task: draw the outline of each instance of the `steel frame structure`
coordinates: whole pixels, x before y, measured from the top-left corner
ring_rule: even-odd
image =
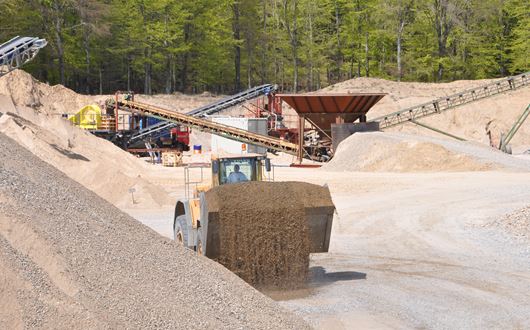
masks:
[[[203,118],[220,112],[231,107],[242,103],[263,95],[269,95],[275,92],[277,88],[277,86],[270,84],[265,84],[244,91],[240,93],[227,97],[223,99],[188,112],[187,115],[199,118]],[[129,141],[133,141],[150,136],[156,138],[164,134],[164,132],[176,126],[176,124],[169,121],[164,121],[141,130],[131,136]]]
[[[370,120],[372,122],[380,122],[380,128],[383,129],[399,125],[425,117],[443,112],[457,107],[466,104],[496,95],[521,88],[530,85],[530,72],[526,72],[515,76],[505,78],[492,83],[475,88],[465,90],[461,92],[449,96],[436,99],[432,101],[392,113]]]
[[[0,45],[0,77],[22,66],[35,58],[39,51],[47,45],[47,41],[45,39],[41,39],[34,37],[22,37],[18,36],[13,38],[7,42]]]
[[[159,119],[197,129],[201,131],[221,136],[226,138],[244,143],[252,144],[274,150],[296,155],[298,151],[298,145],[280,139],[268,136],[257,134],[230,126],[217,123],[204,119],[149,105],[144,103],[122,100],[116,100],[112,99],[107,101],[108,106],[112,106],[119,110],[142,114],[142,115],[154,117]]]

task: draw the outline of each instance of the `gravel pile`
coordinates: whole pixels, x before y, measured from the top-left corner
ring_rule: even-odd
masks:
[[[0,328],[258,328],[307,328],[306,323],[291,315],[220,265],[183,248],[178,247],[173,241],[163,238],[39,159],[4,135],[0,134]]]
[[[492,148],[472,142],[466,142],[423,136],[418,136],[400,133],[382,132],[355,133],[340,143],[333,159],[322,168],[332,171],[418,172],[455,171],[478,171],[497,170],[530,171],[530,161],[514,157]]]
[[[530,242],[530,206],[520,209],[501,218],[488,225],[490,225],[502,228],[517,238],[523,240]]]

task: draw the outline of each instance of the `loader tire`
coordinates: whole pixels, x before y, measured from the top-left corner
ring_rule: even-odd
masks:
[[[205,255],[205,252],[203,248],[203,232],[201,227],[200,227],[197,232],[196,241],[196,245],[195,243],[196,248],[196,252],[200,255]]]
[[[174,240],[180,245],[185,246],[183,247],[188,247],[188,234],[186,217],[185,215],[181,215],[176,218],[175,222],[174,233]]]

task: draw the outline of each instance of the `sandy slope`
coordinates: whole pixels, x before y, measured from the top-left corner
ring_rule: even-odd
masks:
[[[307,328],[301,320],[289,314],[269,299],[263,296],[223,267],[160,236],[30,153],[0,132],[0,270],[0,328],[10,329],[29,328],[91,328],[96,329],[137,328],[213,328],[217,329],[252,328],[272,329],[285,328]]]
[[[401,133],[381,132],[356,133],[340,143],[335,155],[331,161],[322,167],[327,170],[336,171],[394,172],[426,172],[508,170],[530,171],[530,162],[524,159],[519,159],[487,146],[477,143],[442,139],[438,137],[428,137]]]

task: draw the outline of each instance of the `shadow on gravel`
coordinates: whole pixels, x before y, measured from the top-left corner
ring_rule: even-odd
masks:
[[[325,268],[318,266],[309,268],[309,280],[306,287],[293,290],[275,290],[271,291],[267,290],[261,290],[262,293],[277,301],[283,301],[297,299],[302,299],[315,293],[318,288],[330,284],[340,281],[363,280],[367,278],[367,274],[365,273],[351,271],[331,272],[326,272]]]
[[[71,159],[73,159],[85,161],[90,161],[89,159],[81,155],[62,148],[58,146],[55,144],[50,144],[50,146],[51,146],[59,152],[64,155]]]
[[[311,267],[309,271],[309,276],[311,285],[317,285],[317,286],[335,282],[340,281],[358,280],[362,280],[366,279],[367,275],[366,273],[350,271],[332,272],[326,272],[325,268],[319,266]]]

